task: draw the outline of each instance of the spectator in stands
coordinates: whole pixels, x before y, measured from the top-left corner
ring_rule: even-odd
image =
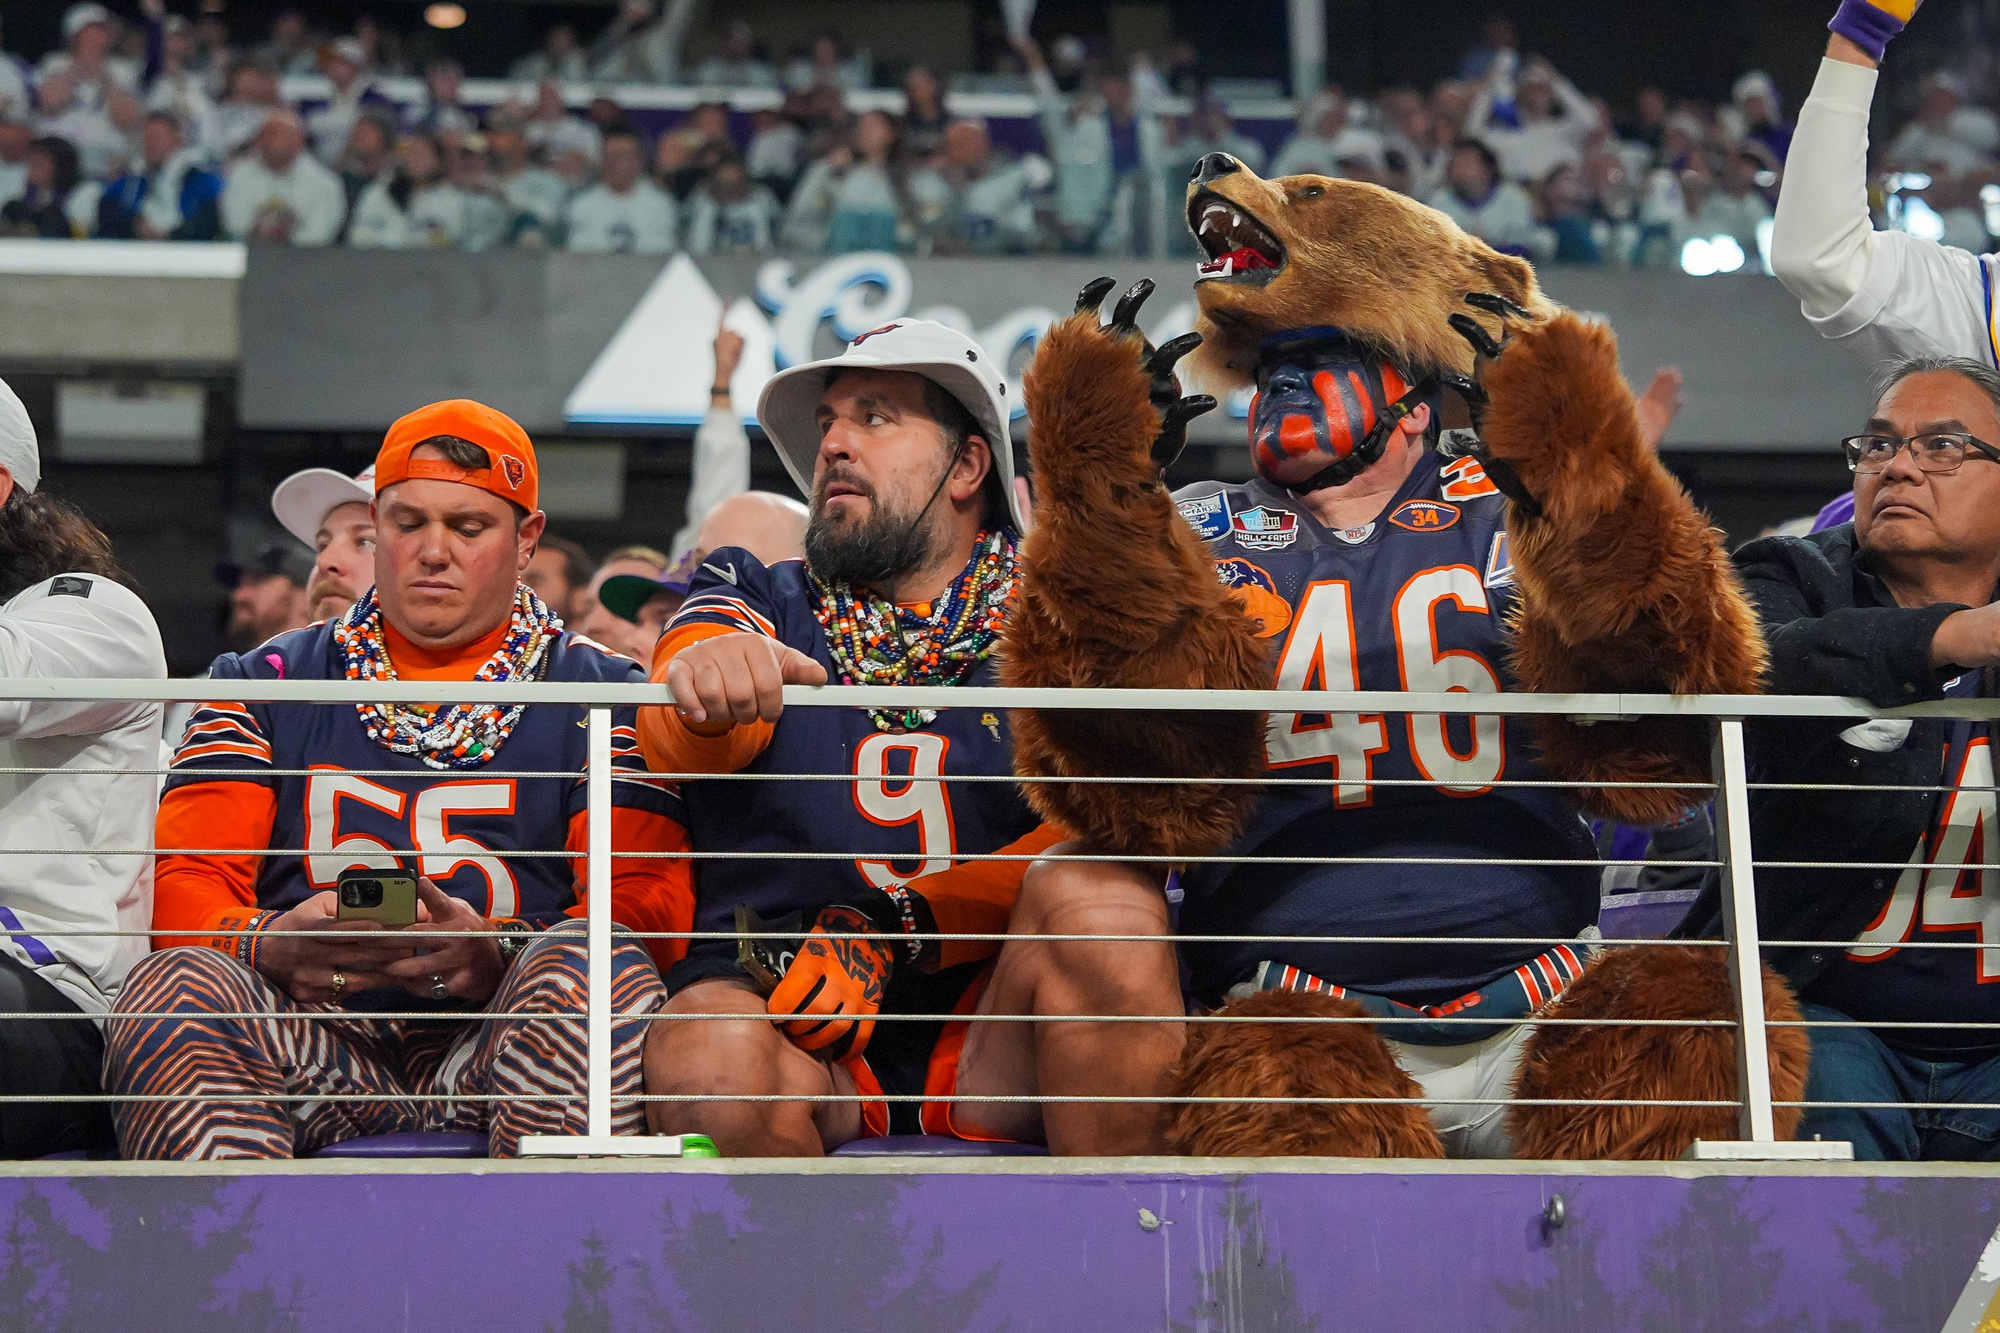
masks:
[[[195,51],[194,26],[181,16],[165,14],[164,0],[144,0],[143,7],[148,19],[148,61],[142,80],[144,108],[148,111],[169,110],[176,117],[183,145],[199,153],[205,164],[218,161],[223,151],[219,119],[204,75],[191,65]]]
[[[1757,236],[1760,225],[1772,216],[1771,207],[1757,182],[1758,176],[1772,167],[1759,141],[1747,140],[1725,159],[1720,179],[1708,192],[1694,220],[1694,234],[1710,237],[1726,235],[1734,239],[1746,255],[1755,256],[1758,252]]]
[[[851,136],[809,167],[795,191],[785,226],[785,239],[795,248],[836,254],[870,250],[900,249],[907,211],[905,184],[897,153],[897,132],[893,121],[883,112],[869,111],[856,119]]]
[[[1746,734],[1753,783],[1836,785],[1752,794],[1751,831],[1758,857],[1758,919],[1764,939],[1815,943],[1766,948],[1766,958],[1798,992],[1813,1027],[1807,1101],[1917,1104],[1919,1109],[1811,1106],[1797,1135],[1849,1141],[1861,1160],[1994,1160],[2000,1153],[2000,1113],[1974,1104],[2000,1102],[2000,1021],[1988,949],[1923,947],[1982,931],[1993,881],[1994,773],[1989,723],[1920,717],[1865,722],[1789,719],[1752,722]],[[1991,696],[2000,647],[2000,447],[2000,378],[1986,361],[1925,356],[1893,363],[1864,428],[1843,443],[1854,474],[1854,520],[1801,538],[1766,538],[1744,546],[1735,559],[1773,648],[1767,686],[1776,694],[1855,696],[1882,707]],[[1713,891],[1690,913],[1690,930],[1718,929],[1720,900]],[[1845,950],[1816,943],[1852,940]]]
[[[317,65],[316,43],[304,15],[296,10],[283,10],[273,18],[270,38],[257,49],[256,55],[259,60],[281,74],[301,75],[313,73]]]
[[[574,541],[544,532],[521,578],[547,606],[568,622],[575,624],[581,621],[582,594],[590,584],[595,571],[595,564],[582,546]]]
[[[776,72],[769,63],[759,57],[753,32],[747,22],[739,18],[731,21],[725,34],[723,48],[698,66],[693,82],[703,88],[775,88],[780,85]]]
[[[1514,56],[1518,45],[1517,33],[1512,19],[1508,14],[1496,12],[1488,16],[1482,26],[1479,44],[1467,50],[1460,63],[1458,76],[1468,83],[1477,84],[1486,79],[1495,65]]]
[[[788,66],[783,77],[784,86],[791,88],[830,88],[846,91],[867,88],[870,82],[870,62],[866,51],[851,51],[837,32],[828,30],[815,37],[809,48]]]
[[[31,119],[36,109],[32,94],[32,69],[22,57],[0,48],[0,122]]]
[[[1774,81],[1768,73],[1754,69],[1742,75],[1734,85],[1731,104],[1722,111],[1731,141],[1748,140],[1762,146],[1775,164],[1782,165],[1788,152],[1793,128],[1782,119],[1780,97]]]
[[[113,53],[115,23],[108,9],[92,0],[70,6],[63,19],[65,46],[42,59],[34,75],[41,134],[67,139],[76,147],[85,176],[99,176],[130,147],[130,136],[137,132],[142,112],[138,94],[140,70],[132,62]]]
[[[204,12],[194,21],[195,45],[188,67],[203,78],[205,89],[212,98],[219,99],[223,94],[228,72],[236,58],[230,44],[228,27],[219,14]]]
[[[1220,101],[1204,96],[1195,102],[1187,119],[1180,139],[1173,149],[1175,179],[1184,179],[1192,165],[1211,152],[1227,153],[1254,171],[1263,173],[1266,157],[1263,147],[1254,140],[1237,131],[1229,111]]]
[[[1054,174],[1054,220],[1061,249],[1076,253],[1121,247],[1143,233],[1149,241],[1156,202],[1150,176],[1164,158],[1163,134],[1157,116],[1136,98],[1129,80],[1104,79],[1099,92],[1065,96],[1033,38],[1024,36],[1014,43],[1027,68],[1045,146],[1051,157]]]
[[[984,122],[964,117],[954,122],[947,133],[945,148],[936,160],[911,178],[909,189],[919,234],[929,241],[935,253],[984,255],[1029,252],[1036,248],[1035,192],[1050,179],[1046,162],[1036,156],[1005,163],[996,157]]]
[[[1616,127],[1620,138],[1655,151],[1660,149],[1670,111],[1669,102],[1666,93],[1658,87],[1649,85],[1640,89],[1635,96],[1634,113],[1630,121]]]
[[[81,188],[76,149],[68,140],[51,136],[33,140],[27,155],[24,189],[0,210],[0,230],[11,236],[72,239],[86,236],[95,213],[96,192]]]
[[[804,165],[805,132],[797,122],[778,110],[766,108],[753,113],[752,132],[745,154],[745,167],[752,179],[771,191],[781,205],[788,202]]]
[[[509,70],[513,80],[533,82],[580,83],[589,79],[589,68],[587,59],[577,42],[574,29],[569,24],[556,24],[545,33],[541,46],[535,51],[515,61]]]
[[[454,139],[477,128],[477,116],[463,106],[463,70],[456,61],[445,57],[429,61],[425,69],[425,91],[423,97],[406,111],[406,125],[409,129],[446,139]]]
[[[160,805],[154,925],[166,946],[133,969],[108,1032],[107,1084],[131,1094],[238,1091],[240,1101],[123,1101],[115,1115],[128,1158],[291,1158],[358,1135],[441,1129],[487,1130],[493,1156],[514,1156],[525,1133],[580,1132],[584,1122],[584,941],[572,918],[584,912],[586,812],[579,779],[589,738],[576,708],[457,705],[428,709],[226,703],[230,681],[247,679],[626,682],[643,671],[566,635],[519,578],[543,530],[533,446],[515,423],[479,403],[433,403],[393,425],[377,458],[375,590],[338,621],[282,637],[253,657],[224,656],[210,669],[220,700],[196,711]],[[333,885],[341,869],[397,866],[352,848],[426,846],[449,823],[449,849],[421,866],[419,924],[362,939],[327,940],[321,932],[341,928]],[[673,792],[636,777],[630,710],[614,710],[613,846],[619,851],[684,851]],[[685,861],[627,856],[613,862],[610,905],[623,925],[642,930],[684,930],[690,913]],[[614,1009],[643,1017],[660,1002],[660,981],[645,951],[630,943],[616,947],[611,982]],[[613,1027],[616,1091],[636,1093],[643,1018]],[[332,855],[297,856],[334,802],[354,836]],[[354,1014],[353,1023],[283,1021],[331,1006]],[[272,850],[229,860],[189,852],[217,845]],[[642,1113],[629,1101],[614,1108],[617,1131],[639,1129]],[[437,1019],[368,1019],[382,1010],[435,1010]],[[498,772],[545,769],[549,780],[481,777],[490,764]],[[382,1094],[384,1101],[306,1100],[331,1091]],[[493,1024],[462,1019],[487,1008],[517,1017]],[[487,852],[564,852],[578,856],[500,858]],[[671,944],[654,950],[665,963],[682,951]],[[411,1091],[453,1100],[410,1101]]]
[[[1437,122],[1423,96],[1411,87],[1389,89],[1379,100],[1384,165],[1391,187],[1418,199],[1427,199],[1443,182],[1443,174],[1450,155],[1451,141],[1439,141]]]
[[[554,244],[560,240],[564,212],[569,198],[569,188],[556,174],[532,162],[524,124],[513,112],[503,109],[492,113],[487,140],[492,156],[494,184],[508,212],[508,237],[513,244]]]
[[[1494,150],[1506,180],[1523,183],[1537,182],[1562,161],[1581,166],[1584,145],[1600,127],[1599,111],[1545,60],[1537,55],[1523,65],[1508,97],[1508,81],[1513,75],[1510,59],[1497,59],[1466,118],[1466,134],[1482,139]]]
[[[622,126],[605,135],[601,181],[569,201],[566,221],[568,250],[583,252],[667,253],[676,247],[679,224],[674,200],[645,177],[643,143],[637,130]]]
[[[650,662],[654,640],[645,638],[636,624],[605,607],[599,597],[605,580],[625,574],[653,580],[664,576],[671,565],[666,556],[653,548],[634,545],[612,551],[597,568],[581,598],[581,612],[574,626],[575,632],[611,650],[642,664]]]
[[[593,78],[612,83],[672,84],[679,82],[681,59],[686,33],[698,7],[694,4],[669,0],[664,15],[655,22],[652,0],[625,0],[620,12],[592,46]]]
[[[222,203],[223,222],[231,238],[308,247],[330,244],[338,233],[346,212],[346,197],[339,178],[305,150],[305,134],[297,116],[288,110],[269,113],[256,141],[255,151],[242,156],[228,171]]]
[[[1888,162],[1905,169],[1962,174],[1990,162],[2000,146],[2000,120],[1984,108],[1969,103],[1963,81],[1949,71],[1937,71],[1925,77],[1917,115],[1891,142],[1887,150]]]
[[[693,195],[685,247],[693,254],[770,250],[775,244],[782,211],[769,189],[751,179],[740,160],[732,156],[719,161]]]
[[[100,1022],[147,945],[132,933],[150,926],[151,857],[129,852],[148,845],[158,789],[146,770],[158,767],[162,710],[158,704],[124,702],[8,702],[0,711],[0,850],[0,917],[9,931],[0,941],[0,1096],[70,1098],[99,1097],[104,1048]],[[74,508],[40,491],[40,459],[34,428],[17,395],[0,383],[0,673],[8,679],[164,680],[167,670],[158,628],[145,603],[127,587],[108,539]],[[13,1103],[0,1118],[0,1157],[18,1159],[114,1146],[107,1105],[73,1101]],[[94,849],[88,854],[52,850],[67,847]]]
[[[744,339],[724,322],[719,325],[712,346],[711,393],[705,415],[694,437],[684,523],[673,538],[671,549],[676,560],[687,555],[698,543],[700,526],[712,511],[749,490],[751,447],[741,412],[733,397],[732,384],[741,363]]]
[[[365,110],[373,108],[389,110],[391,105],[375,88],[366,71],[365,54],[359,41],[352,37],[344,37],[327,44],[321,55],[321,68],[331,86],[326,104],[308,113],[305,122],[316,154],[330,166],[336,164],[347,144],[352,130]]]
[[[374,464],[353,477],[327,468],[310,468],[286,477],[273,491],[271,507],[281,526],[316,552],[307,595],[309,621],[333,620],[364,595],[374,580],[375,523],[373,514]]]
[[[604,580],[597,593],[603,609],[632,627],[626,636],[631,648],[644,650],[638,661],[648,662],[661,634],[685,600],[699,558],[691,554],[656,578],[630,574],[615,575]]]
[[[467,199],[448,179],[444,153],[435,137],[419,132],[405,135],[398,146],[397,167],[391,175],[366,187],[355,203],[347,228],[347,244],[356,248],[454,248],[464,243],[469,224]]]
[[[746,490],[716,503],[702,519],[695,532],[688,554],[700,560],[715,550],[728,546],[747,550],[765,564],[802,558],[810,511],[796,499],[771,492]]]
[[[729,107],[723,103],[704,103],[694,108],[682,124],[662,135],[656,146],[653,167],[654,180],[675,199],[677,205],[685,204],[693,191],[722,159],[736,156],[736,148],[728,132]]]
[[[1558,264],[1597,265],[1604,261],[1603,248],[1598,237],[1599,220],[1593,214],[1588,188],[1580,170],[1565,162],[1554,168],[1541,186],[1540,220],[1556,242],[1548,258]]]
[[[902,83],[905,100],[902,127],[905,150],[913,160],[927,161],[944,149],[945,135],[952,118],[945,108],[942,84],[929,68],[921,64],[913,64],[905,73]]]
[[[524,130],[529,146],[540,151],[551,164],[566,151],[580,151],[592,165],[600,160],[602,148],[602,133],[589,120],[570,114],[559,85],[545,79],[538,87],[534,111]]]
[[[274,543],[263,548],[246,563],[224,558],[215,568],[216,581],[229,592],[225,638],[234,651],[246,652],[287,631],[304,626],[311,620],[308,593],[314,563],[310,551],[289,543]]]
[[[142,132],[142,152],[139,167],[110,183],[99,198],[94,234],[100,238],[209,241],[219,239],[222,227],[220,204],[223,187],[220,177],[202,167],[203,155],[196,149],[182,146],[180,125],[173,111],[162,109],[147,113]]]
[[[233,160],[248,150],[273,112],[287,110],[280,95],[279,77],[273,68],[245,57],[229,66],[225,91],[217,106],[217,122],[224,158]]]
[[[29,185],[29,157],[34,138],[31,124],[24,118],[11,119],[0,115],[0,207],[19,197]]]
[[[1319,94],[1298,118],[1297,131],[1278,153],[1269,170],[1274,178],[1297,174],[1342,175],[1341,162],[1360,158],[1378,172],[1385,168],[1383,136],[1351,124],[1349,102],[1345,91],[1336,84]]]
[[[1206,89],[1207,79],[1200,66],[1199,53],[1192,42],[1180,38],[1169,47],[1166,60],[1160,74],[1169,92],[1176,97],[1193,98],[1199,96]]]
[[[1556,236],[1536,222],[1531,202],[1521,187],[1500,177],[1498,161],[1493,149],[1479,139],[1462,139],[1455,147],[1446,171],[1446,186],[1429,200],[1430,205],[1446,213],[1468,231],[1504,252],[1539,260],[1546,260],[1555,250]]]
[[[350,242],[360,200],[370,186],[380,182],[386,189],[393,180],[396,133],[394,122],[388,114],[371,109],[362,113],[351,130],[339,164],[339,177],[346,202],[346,211],[337,240],[344,245]]]

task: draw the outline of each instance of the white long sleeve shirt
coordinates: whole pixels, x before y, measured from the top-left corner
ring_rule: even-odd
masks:
[[[228,171],[221,206],[225,227],[231,238],[246,239],[266,212],[291,214],[290,245],[305,247],[329,245],[335,238],[347,211],[346,195],[339,178],[309,153],[301,152],[283,173],[273,172],[256,153],[240,158]]]
[[[1800,114],[1775,215],[1771,259],[1776,276],[1801,303],[1803,316],[1825,337],[1842,342],[1873,368],[1912,355],[1953,355],[2000,363],[2000,338],[1993,319],[1994,259],[1899,232],[1874,230],[1866,195],[1869,108],[1878,78],[1877,71],[1826,58]]]
[[[643,178],[622,194],[601,183],[575,196],[569,203],[567,249],[578,252],[658,254],[673,250],[678,240],[678,213],[673,198]]]
[[[105,1014],[128,971],[150,948],[145,938],[64,935],[76,931],[145,931],[151,924],[154,828],[161,740],[162,708],[154,702],[0,702],[0,769],[47,768],[42,774],[0,771],[0,887],[0,946],[89,1013]],[[166,679],[162,642],[153,616],[137,595],[117,583],[88,574],[65,574],[29,587],[0,608],[0,678]],[[39,855],[13,849],[65,849]]]
[[[677,560],[692,549],[702,521],[718,503],[750,489],[750,441],[743,422],[733,408],[711,404],[694,438],[690,486],[686,506],[686,522],[673,539],[671,554]]]

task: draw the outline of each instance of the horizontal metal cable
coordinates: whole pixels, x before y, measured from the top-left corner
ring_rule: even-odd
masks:
[[[1244,1024],[1402,1024],[1663,1027],[1737,1028],[1740,1022],[1726,1019],[1526,1018],[1310,1015],[1252,1016],[1216,1013],[1140,1015],[1040,1015],[1031,1014],[879,1013],[846,1017],[893,1023],[1196,1023],[1221,1025]],[[101,1015],[79,1012],[0,1012],[0,1021],[17,1019],[97,1021],[108,1018],[137,1021],[292,1021],[317,1022],[442,1021],[586,1022],[584,1012],[459,1010],[394,1012],[330,1010],[290,1011],[115,1011]],[[648,1011],[612,1011],[613,1022],[780,1022],[813,1015],[794,1015],[781,1012],[678,1012]],[[1953,1023],[1935,1025],[1907,1024],[1916,1027],[2000,1028],[2000,1024]],[[1771,1026],[1852,1026],[1856,1024],[1821,1022]]]
[[[945,857],[927,858],[924,852],[874,849],[855,851],[631,851],[614,849],[607,853],[611,858],[633,860],[828,861],[916,861],[942,859],[955,862],[1059,862],[1186,865],[1426,865],[1567,868],[1592,868],[1661,865],[1714,868],[1724,864],[1713,860],[1648,861],[1615,859],[1432,857],[1410,856],[1345,857],[1224,855],[1210,856],[1125,855],[1082,853],[951,853]],[[102,856],[168,855],[185,856],[279,856],[352,859],[385,856],[412,857],[457,856],[449,850],[370,847],[364,850],[319,848],[187,848],[158,849],[0,848],[0,855],[47,856],[91,855]],[[585,850],[478,850],[475,856],[508,859],[574,859],[588,855]]]
[[[1675,695],[1612,692],[1560,694],[1384,691],[1026,688],[967,686],[826,686],[784,686],[785,707],[954,708],[1168,712],[1335,713],[1499,716],[1554,715],[1606,722],[1652,716],[1747,718],[1945,718],[2000,719],[2000,699],[1953,699],[1881,709],[1859,699],[1808,695]],[[672,694],[659,683],[418,681],[231,681],[227,700],[217,700],[217,685],[205,679],[161,680],[19,678],[0,681],[0,700],[369,704],[489,703],[597,707],[672,705]]]
[[[1308,944],[1500,944],[1586,947],[1595,942],[1573,936],[1555,937],[1132,934],[1046,934],[898,932],[895,941],[998,942],[1021,940],[1044,942],[1130,942]],[[98,930],[33,930],[0,928],[0,937],[81,938],[240,937],[272,933],[245,928],[190,931],[184,928],[142,931]],[[800,939],[800,933],[713,931],[642,931],[613,926],[613,938],[633,940],[662,939],[735,941],[741,939],[788,941]],[[387,928],[375,930],[317,929],[295,933],[318,940],[366,940],[385,944],[401,932]],[[1606,938],[1600,942],[1621,947],[1727,947],[1727,941],[1718,939],[1662,940]],[[433,930],[429,927],[408,939],[503,938],[510,932],[495,930]],[[884,939],[882,933],[866,931],[825,931],[818,934],[829,940]],[[581,933],[567,930],[559,937],[544,931],[531,938],[563,938],[581,946]]]
[[[1121,1095],[952,1094],[948,1095],[873,1093],[839,1094],[630,1094],[618,1099],[630,1102],[868,1103],[873,1102],[948,1102],[962,1104],[1200,1105],[1328,1105],[1525,1106],[1737,1108],[1741,1103],[1731,1100],[1658,1099],[1525,1099],[1503,1098],[1278,1096],[1230,1097],[1213,1096]]]

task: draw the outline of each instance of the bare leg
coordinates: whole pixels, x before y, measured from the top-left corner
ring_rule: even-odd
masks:
[[[666,1003],[666,1013],[742,1013],[743,1020],[665,1020],[652,1023],[644,1060],[646,1091],[653,1094],[788,1095],[853,1095],[857,1089],[847,1070],[827,1064],[794,1046],[766,1016],[765,1000],[747,985],[732,979],[718,978],[691,985]],[[855,1102],[714,1102],[647,1102],[649,1128],[656,1134],[701,1133],[712,1138],[724,1156],[817,1156],[861,1135],[861,1108]]]
[[[1043,861],[1029,868],[1010,922],[1010,933],[978,1009],[982,1013],[1036,1015],[1182,1015],[1183,1007],[1167,909],[1157,874],[1144,866]],[[1183,1022],[1116,1022],[978,1023],[971,1025],[961,1059],[957,1090],[967,1095],[1159,1095],[1185,1038]],[[1163,1152],[1164,1109],[1159,1104],[1052,1104],[960,1102],[953,1106],[954,1122],[968,1129],[1022,1141],[1043,1141],[1059,1155],[1119,1155]],[[1153,936],[1156,940],[1061,941],[1038,936],[1091,935]]]

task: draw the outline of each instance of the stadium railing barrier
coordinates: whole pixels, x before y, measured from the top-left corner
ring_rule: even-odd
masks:
[[[1740,1140],[1696,1145],[1692,1157],[1711,1160],[1846,1160],[1846,1143],[1779,1142],[1773,1108],[1814,1103],[1773,1103],[1758,955],[1764,946],[1851,948],[1857,941],[1760,940],[1754,884],[1758,868],[1836,868],[1835,862],[1759,862],[1752,856],[1749,793],[1785,785],[1750,783],[1743,730],[1748,719],[2000,718],[2000,700],[1959,699],[1884,710],[1853,699],[1810,696],[1671,696],[1611,693],[1580,694],[1048,689],[981,687],[787,687],[786,707],[1041,709],[1485,716],[1558,715],[1593,723],[1657,715],[1707,718],[1713,727],[1712,775],[1717,858],[1669,864],[1718,870],[1722,879],[1723,939],[1697,942],[1726,949],[1738,1018],[1732,1022],[1692,1019],[1553,1019],[1537,1014],[1521,1021],[1733,1027],[1737,1035],[1740,1100],[1656,1104],[1736,1107]],[[586,713],[588,766],[581,772],[494,772],[499,777],[585,780],[587,796],[587,1129],[581,1136],[531,1136],[521,1144],[524,1157],[680,1156],[679,1138],[612,1135],[611,1029],[614,1018],[609,984],[614,932],[610,887],[614,856],[742,857],[741,852],[615,853],[610,846],[613,707],[670,703],[664,687],[649,684],[265,681],[232,683],[227,694],[234,702],[324,704],[493,702],[580,708]],[[0,680],[0,700],[202,702],[216,693],[205,681]],[[725,776],[659,773],[657,780],[860,782],[855,775],[734,774]],[[1871,866],[1886,871],[1997,871],[1992,862],[1933,862],[1914,854],[1908,861]],[[646,1095],[638,1100],[884,1100],[882,1096]],[[1303,1017],[1279,1022],[1370,1022],[1392,1037],[1395,1022],[1487,1022],[1491,1020]],[[151,848],[3,848],[0,854],[151,854]],[[1254,1022],[1210,1014],[1110,1016],[1110,1022]],[[1078,854],[1065,857],[955,854],[953,860],[1142,860]],[[736,1014],[654,1014],[649,1021],[769,1021]],[[1898,947],[1956,949],[1995,947],[1982,941],[1911,939]],[[966,1014],[878,1014],[877,1022],[965,1020]],[[1327,785],[1327,780],[1274,776],[1234,780],[1261,785]],[[710,939],[716,932],[619,932],[622,937]],[[960,1098],[954,1100],[1177,1101],[1172,1098]],[[271,851],[301,855],[328,849],[210,848],[200,855]],[[939,934],[929,939],[1002,942],[1008,935]],[[1917,1103],[1827,1103],[1864,1109],[1915,1109]],[[573,857],[561,850],[481,853],[488,856]],[[978,1022],[1066,1021],[997,1014],[971,1017]],[[1812,786],[1828,790],[1908,790],[1831,782]],[[1398,863],[1480,864],[1465,858],[1411,858]],[[1046,779],[1050,781],[1171,782],[1171,778]],[[424,848],[371,849],[374,853],[419,858]],[[1609,947],[1644,947],[1659,940],[1611,938]],[[1631,867],[1634,861],[1602,859],[1560,864]],[[1016,778],[945,776],[945,785]],[[1495,785],[1556,787],[1575,784],[1503,780]],[[791,853],[838,862],[858,853]],[[1324,937],[1324,942],[1383,942],[1384,937]],[[1892,1026],[1991,1027],[1976,1021]],[[1155,936],[1091,936],[1062,937],[1110,942]],[[1211,942],[1252,942],[1257,936],[1203,936]],[[1368,1102],[1375,1098],[1303,1098],[1304,1102]],[[432,1018],[430,1013],[380,1013],[379,1018]],[[72,935],[149,935],[161,933],[80,931]],[[1067,1021],[1102,1022],[1109,1016],[1077,1015]],[[1551,947],[1575,940],[1517,940]],[[1960,1109],[2000,1110],[2000,1104],[1967,1104]],[[1793,1027],[1850,1026],[1806,1020]],[[91,1017],[83,1014],[15,1015],[6,1017]],[[19,776],[59,770],[18,767]],[[1343,860],[1286,856],[1284,862]],[[4,1101],[62,1100],[7,1096]],[[923,1101],[921,1094],[887,1100]]]

